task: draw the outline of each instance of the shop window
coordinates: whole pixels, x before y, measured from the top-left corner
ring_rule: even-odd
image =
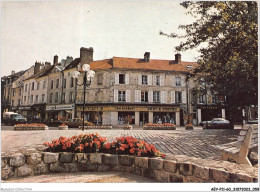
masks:
[[[160,76],[156,76],[156,85],[159,86],[160,86]]]
[[[103,83],[103,74],[98,74],[98,85],[102,85]]]
[[[32,84],[32,90],[34,90],[34,81]]]
[[[31,104],[33,104],[33,95],[31,95]]]
[[[59,102],[58,101],[58,92],[56,92],[55,95],[55,103]]]
[[[51,82],[51,89],[53,89],[53,79]]]
[[[45,83],[47,82],[43,81],[43,89],[45,89]]]
[[[124,91],[118,91],[118,101],[126,101],[126,97],[125,93],[127,92]]]
[[[53,95],[53,93],[50,93],[50,103],[52,103]]]
[[[160,92],[158,91],[154,91],[153,94],[153,101],[156,102],[160,102]]]
[[[181,77],[176,77],[176,86],[181,86]]]
[[[176,91],[175,94],[175,102],[178,103],[182,103],[182,92],[180,92]]]
[[[72,76],[71,78],[71,82],[70,87],[74,87],[74,80]]]
[[[175,124],[176,123],[175,114],[176,113],[170,112],[154,112],[153,115],[153,123],[159,123],[157,124],[167,123],[171,123]]]
[[[203,96],[199,96],[199,103],[205,103],[205,95],[201,95]]]
[[[119,74],[119,84],[125,84],[125,74]]]
[[[56,82],[56,88],[59,88],[59,79],[57,79]]]
[[[40,84],[40,82],[38,82],[37,85],[37,90],[39,90]]]
[[[35,99],[35,103],[38,103],[38,95],[36,95]]]
[[[63,88],[66,88],[66,79],[64,79],[63,84]]]
[[[69,101],[70,103],[73,102],[73,92],[70,92],[69,97]]]
[[[148,102],[148,92],[143,92],[142,90],[141,95],[141,102]]]
[[[118,124],[120,125],[125,124],[129,124],[127,123],[131,124],[135,124],[135,112],[118,112]]]
[[[147,85],[148,83],[148,76],[146,75],[142,75],[142,83],[143,85]]]
[[[42,103],[46,102],[45,101],[45,94],[42,94]]]

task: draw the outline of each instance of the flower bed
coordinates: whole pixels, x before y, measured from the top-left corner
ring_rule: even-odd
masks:
[[[149,157],[165,157],[165,155],[155,148],[154,145],[149,144],[142,140],[137,139],[132,137],[124,137],[116,138],[116,141],[109,143],[105,137],[101,137],[98,133],[94,134],[89,134],[74,136],[70,138],[63,137],[63,136],[58,139],[55,139],[51,142],[47,142],[43,144],[47,147],[46,150],[48,152],[68,152],[93,153],[97,152],[117,154],[126,154],[138,156]]]
[[[68,130],[68,126],[66,124],[62,124],[59,126],[59,130]]]
[[[93,124],[94,125],[86,125],[85,124],[84,129],[112,129],[112,126],[110,125],[105,125],[97,126]],[[79,126],[79,129],[82,129],[82,126]]]
[[[191,124],[186,124],[185,126],[185,130],[193,130],[193,125]]]
[[[47,130],[49,129],[47,125],[43,124],[33,123],[31,124],[17,124],[14,126],[14,130],[20,130],[18,131],[23,130]]]
[[[123,129],[129,130],[133,129],[133,126],[128,124],[126,125],[124,125]]]
[[[174,124],[168,123],[161,124],[157,124],[147,123],[149,124],[145,124],[143,128],[145,130],[176,130],[176,126]]]

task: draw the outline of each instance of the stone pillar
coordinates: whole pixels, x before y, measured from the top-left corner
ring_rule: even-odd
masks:
[[[112,126],[117,126],[118,124],[118,112],[110,112],[111,114],[111,122]]]
[[[201,116],[201,109],[199,109],[197,110],[198,116],[198,125],[200,123],[202,119]]]
[[[180,126],[180,112],[178,112],[180,111],[176,112],[176,126]]]
[[[72,111],[72,119],[76,117],[74,117],[75,109],[75,108],[73,108]]]
[[[103,112],[102,117],[102,122],[103,120],[102,124],[105,125],[111,125],[111,112]]]
[[[226,118],[225,115],[225,109],[222,109],[222,118],[226,119],[224,118]]]
[[[139,124],[140,122],[140,113],[141,112],[137,111],[135,113],[135,125],[137,126],[141,125]]]
[[[242,113],[243,121],[243,126],[245,123],[245,109],[242,109]]]
[[[148,122],[151,123],[153,123],[153,112],[149,112],[148,116],[149,120]]]

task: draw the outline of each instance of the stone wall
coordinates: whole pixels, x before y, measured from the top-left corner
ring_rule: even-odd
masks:
[[[57,153],[43,152],[43,148],[38,148],[38,150],[34,149],[28,149],[20,151],[16,150],[7,154],[2,153],[1,162],[1,179],[6,180],[12,178],[38,175],[42,174],[62,172],[105,172],[109,171],[124,172],[135,174],[157,180],[160,182],[183,182],[185,183],[194,182],[258,182],[258,170],[257,168],[244,165],[240,165],[228,162],[208,160],[188,157],[180,155],[174,157],[170,160],[158,158],[138,157],[126,155],[121,155],[97,153],[66,153],[68,152]]]

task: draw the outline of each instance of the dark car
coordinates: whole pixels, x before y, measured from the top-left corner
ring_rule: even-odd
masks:
[[[203,121],[198,124],[203,127],[206,123],[210,123],[212,121]]]
[[[227,120],[223,118],[214,118],[212,121],[208,122],[207,127],[206,124],[203,126],[203,129],[234,129],[234,125]]]

